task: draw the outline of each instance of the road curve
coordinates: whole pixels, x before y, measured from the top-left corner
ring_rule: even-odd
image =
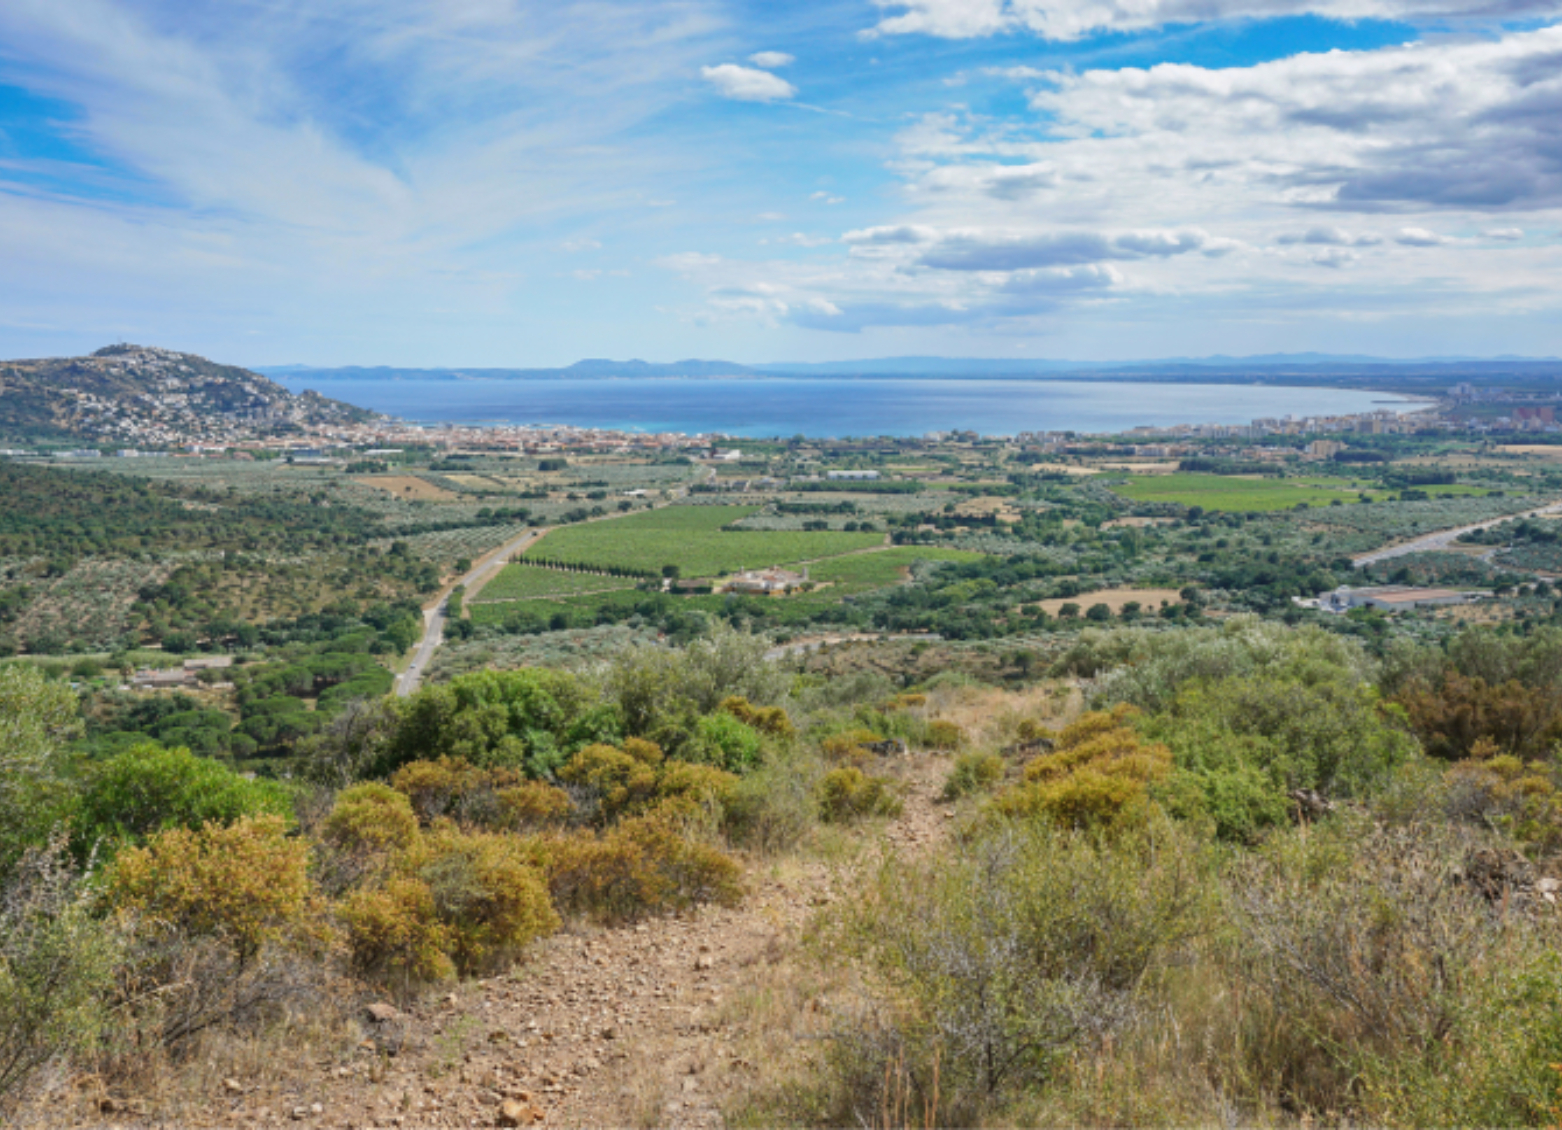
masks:
[[[1499,516],[1485,521],[1443,530],[1420,536],[1410,541],[1355,557],[1351,562],[1358,568],[1412,553],[1445,549],[1464,533],[1485,528],[1504,521],[1554,514],[1562,510],[1562,503],[1552,503],[1542,507],[1520,513]]]
[[[506,565],[514,554],[523,551],[547,532],[547,527],[530,530],[506,543],[485,557],[483,561],[443,591],[435,605],[424,612],[424,632],[407,670],[394,679],[393,694],[402,697],[410,696],[417,690],[434,654],[443,642],[443,634],[451,592],[458,585],[464,586],[466,596],[473,596]]]

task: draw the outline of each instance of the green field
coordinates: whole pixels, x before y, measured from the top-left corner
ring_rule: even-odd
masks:
[[[538,567],[520,563],[513,563],[508,565],[471,600],[471,604],[555,597],[602,590],[633,588],[635,579],[588,573],[577,573]]]
[[[934,547],[920,547],[902,546],[874,552],[853,554],[818,563],[810,567],[810,579],[821,584],[828,583],[835,589],[880,587],[896,583],[904,578],[904,570],[917,560],[944,561],[972,561],[981,559],[983,555],[974,552]]]
[[[1167,475],[1139,477],[1111,488],[1117,494],[1138,502],[1164,502],[1200,507],[1212,511],[1273,511],[1293,508],[1297,505],[1326,506],[1336,499],[1346,502],[1356,501],[1360,491],[1340,481],[1256,478],[1195,473],[1175,473]]]
[[[721,527],[755,512],[756,507],[728,506],[684,506],[645,511],[627,517],[564,527],[547,534],[528,551],[528,556],[580,564],[619,567],[659,574],[665,565],[677,565],[684,578],[716,576],[743,568],[759,568],[833,556],[883,544],[884,535],[872,533],[777,531],[723,531]]]

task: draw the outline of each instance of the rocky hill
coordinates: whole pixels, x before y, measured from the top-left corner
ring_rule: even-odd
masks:
[[[290,430],[299,426],[363,422],[377,414],[309,392],[297,395],[256,372],[161,348],[121,344],[104,348],[87,357],[0,362],[0,436],[16,440],[77,439],[99,444],[147,447],[206,441],[218,442]]]

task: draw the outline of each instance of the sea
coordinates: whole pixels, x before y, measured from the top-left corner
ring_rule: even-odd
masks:
[[[1037,379],[744,377],[738,378],[631,377],[617,378],[430,379],[328,378],[289,373],[273,378],[295,393],[307,390],[413,422],[476,425],[563,425],[649,433],[720,434],[737,437],[786,437],[917,436],[960,429],[991,436],[1044,431],[1119,433],[1138,426],[1165,427],[1181,424],[1247,424],[1256,419],[1351,414],[1386,408],[1402,412],[1424,407],[1424,402],[1382,392],[1285,386]]]

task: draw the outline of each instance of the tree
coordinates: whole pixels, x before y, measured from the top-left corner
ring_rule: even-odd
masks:
[[[48,681],[37,669],[27,665],[13,664],[0,668],[0,876],[7,872],[28,846],[44,843],[64,802],[64,742],[79,735],[81,729],[76,698],[67,684]]]

